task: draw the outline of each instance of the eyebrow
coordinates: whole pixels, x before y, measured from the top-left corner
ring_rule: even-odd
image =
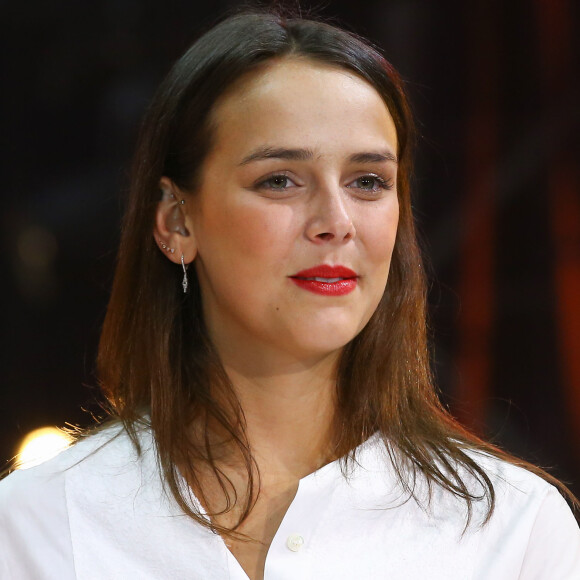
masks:
[[[272,158],[296,161],[305,161],[314,157],[313,151],[309,149],[299,149],[277,148],[265,146],[257,149],[245,157],[239,165],[244,165],[256,161],[270,159]]]
[[[377,152],[363,152],[354,154],[349,157],[349,161],[353,163],[366,163],[389,162],[398,163],[396,156],[389,151],[379,151]]]
[[[310,149],[296,148],[278,148],[265,146],[257,149],[248,155],[241,161],[240,165],[245,165],[255,161],[265,160],[274,158],[295,161],[304,161],[312,159],[315,153]],[[385,151],[363,152],[355,153],[349,157],[349,162],[354,163],[366,163],[389,162],[398,163],[396,156],[386,149]]]

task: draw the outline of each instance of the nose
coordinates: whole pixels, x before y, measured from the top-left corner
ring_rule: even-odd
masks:
[[[311,204],[312,212],[306,228],[306,237],[316,243],[335,243],[340,244],[355,238],[356,232],[352,218],[348,200],[340,187],[326,187],[318,187]]]

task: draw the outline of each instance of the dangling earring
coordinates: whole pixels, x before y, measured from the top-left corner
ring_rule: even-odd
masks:
[[[184,274],[182,285],[184,293],[186,293],[188,288],[187,268],[184,262],[184,256],[182,253],[181,258],[181,262]]]

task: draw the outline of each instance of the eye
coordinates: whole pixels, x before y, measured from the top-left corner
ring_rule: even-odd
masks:
[[[255,187],[259,189],[267,189],[273,191],[286,191],[287,189],[296,185],[287,175],[283,174],[273,174],[265,179],[258,182]]]
[[[348,187],[357,189],[367,193],[379,193],[386,190],[391,190],[393,187],[393,179],[386,179],[374,174],[368,174],[359,177],[350,183]]]

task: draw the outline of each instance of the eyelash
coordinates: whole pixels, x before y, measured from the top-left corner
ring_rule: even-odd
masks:
[[[378,175],[374,174],[365,174],[355,179],[350,183],[354,183],[363,179],[372,179],[379,186],[368,189],[369,188],[356,187],[354,188],[367,193],[377,193],[383,190],[387,191],[392,189],[394,184],[392,179],[385,179]],[[289,176],[283,173],[275,173],[260,181],[255,184],[256,189],[267,189],[271,191],[284,192],[288,190],[288,186],[282,187],[273,187],[272,182],[277,179],[283,179],[296,185]],[[352,185],[346,186],[352,188]]]
[[[283,173],[275,173],[260,181],[255,185],[256,188],[261,189],[265,188],[274,191],[280,191],[282,192],[287,190],[287,187],[273,187],[271,184],[272,181],[278,178],[282,178],[288,181],[292,181],[289,176]]]
[[[393,187],[393,179],[385,179],[375,174],[365,174],[355,179],[352,183],[359,181],[362,179],[373,179],[378,186],[371,189],[363,188],[356,188],[366,192],[372,193],[377,192],[383,190],[391,190]]]

